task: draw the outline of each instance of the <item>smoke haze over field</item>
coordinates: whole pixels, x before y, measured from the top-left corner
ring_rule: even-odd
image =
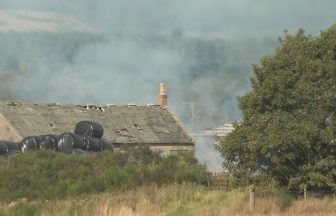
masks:
[[[95,27],[115,31],[127,31],[131,32],[138,31],[169,31],[175,28],[183,29],[183,31],[202,32],[221,32],[226,36],[231,38],[258,37],[267,35],[278,36],[284,28],[295,30],[302,27],[311,33],[316,34],[322,29],[326,28],[335,22],[335,14],[336,2],[332,0],[285,0],[281,1],[273,0],[188,0],[184,1],[174,0],[168,1],[146,0],[135,1],[127,0],[102,0],[98,1],[88,0],[61,0],[57,1],[51,0],[5,0],[0,3],[1,8],[43,10],[54,11],[68,14],[80,19]]]
[[[336,22],[336,0],[286,0],[282,1],[270,0],[173,0],[169,1],[147,0],[132,1],[126,0],[5,0],[0,2],[0,10],[5,10],[12,20],[0,15],[0,31],[5,25],[17,24],[20,28],[12,25],[13,32],[0,35],[0,97],[26,100],[34,102],[89,103],[134,103],[138,104],[155,103],[160,81],[168,83],[169,103],[172,109],[190,130],[197,130],[201,128],[217,126],[226,122],[240,119],[240,112],[236,103],[236,97],[245,94],[250,88],[249,79],[252,63],[258,63],[260,57],[272,53],[277,44],[277,39],[285,28],[292,34],[302,27],[315,36],[322,30]],[[199,145],[196,153],[203,162],[210,161],[203,152],[209,152],[208,144]],[[21,32],[23,20],[34,26],[37,32],[25,33]],[[212,157],[211,164],[218,164],[222,161],[212,148]],[[78,26],[65,25],[64,21],[68,23],[78,23]],[[90,35],[81,29],[90,29]],[[49,15],[54,14],[54,18]]]

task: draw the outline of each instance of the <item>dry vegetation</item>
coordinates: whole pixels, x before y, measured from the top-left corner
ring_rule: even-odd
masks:
[[[209,191],[205,187],[189,185],[171,185],[159,188],[155,186],[145,186],[141,188],[124,192],[112,193],[106,193],[91,195],[70,199],[51,201],[39,201],[2,203],[0,209],[0,215],[85,215],[89,216],[94,215],[147,215],[145,216],[155,215],[248,215],[248,193],[243,191],[233,191],[229,192],[219,191]],[[276,197],[258,197],[256,200],[256,215],[336,215],[336,198],[314,199],[309,199],[306,201],[300,199],[292,201],[289,206],[285,208],[281,207],[283,201]]]
[[[250,213],[248,207],[249,198],[246,190],[233,190],[229,192],[214,190],[210,190],[206,187],[205,170],[203,166],[199,166],[194,158],[187,154],[170,155],[162,158],[156,153],[152,152],[147,148],[123,152],[103,152],[94,154],[68,155],[47,151],[36,152],[0,158],[1,165],[0,170],[0,215],[82,215],[86,216],[97,215],[174,215],[246,215]],[[293,200],[286,190],[281,190],[261,187],[256,189],[256,215],[336,215],[336,198],[300,200]]]

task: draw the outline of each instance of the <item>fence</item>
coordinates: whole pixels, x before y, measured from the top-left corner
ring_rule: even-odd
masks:
[[[207,187],[210,188],[215,189],[228,191],[229,189],[229,174],[225,173],[206,173],[207,179]]]
[[[332,198],[336,198],[336,191],[334,190],[317,190],[311,189],[313,190],[289,190],[287,191],[288,195],[284,195],[288,197],[282,197],[282,205],[286,205],[290,203],[292,201],[290,200],[298,199],[302,199],[306,201],[311,198],[325,198],[327,197]],[[276,194],[274,190],[273,192],[267,191],[256,191],[252,186],[249,190],[249,209],[251,213],[255,213],[255,199],[259,197],[264,197],[271,196],[276,197],[274,196],[279,196],[279,194]]]
[[[206,180],[207,180],[206,184],[209,189],[228,191],[232,189],[232,184],[230,184],[230,175],[227,173],[206,173]],[[302,199],[307,200],[307,198],[317,198],[332,197],[336,197],[336,191],[334,190],[289,190],[287,191],[288,193],[289,199]],[[251,213],[255,212],[255,199],[259,197],[276,196],[280,195],[274,191],[270,191],[266,190],[266,191],[255,190],[254,188],[250,188],[249,193],[249,199],[248,203],[249,207]]]

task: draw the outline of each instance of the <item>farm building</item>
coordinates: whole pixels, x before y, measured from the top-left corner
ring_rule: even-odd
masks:
[[[193,133],[190,135],[197,137],[195,136],[204,137],[212,137],[218,139],[218,138],[222,138],[226,136],[234,130],[233,124],[225,124],[222,126],[209,129],[205,129],[198,132]]]
[[[190,136],[186,133],[182,126],[172,113],[167,108],[167,97],[164,84],[161,84],[157,105],[146,105],[142,106],[132,105],[118,105],[108,104],[99,106],[97,105],[68,105],[55,103],[51,104],[32,104],[19,101],[12,101],[6,100],[0,101],[0,140],[17,141],[21,141],[24,137],[45,134],[60,134],[66,132],[72,132],[77,122],[84,120],[94,121],[100,123],[104,128],[104,138],[109,140],[121,148],[134,147],[136,146],[147,145],[154,150],[159,150],[168,153],[175,151],[194,150],[194,143]]]

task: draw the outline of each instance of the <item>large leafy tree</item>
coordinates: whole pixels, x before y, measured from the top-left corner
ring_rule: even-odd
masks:
[[[219,149],[225,158],[224,166],[231,171],[237,182],[244,184],[251,184],[258,180],[267,181],[271,179],[278,185],[296,188],[308,187],[315,188],[321,188],[326,187],[335,188],[336,182],[336,25],[324,31],[317,37],[307,36],[302,28],[296,35],[286,35],[280,40],[280,44],[273,55],[262,58],[260,65],[253,65],[252,91],[237,99],[243,114],[243,121],[235,126],[235,130],[222,141]]]

